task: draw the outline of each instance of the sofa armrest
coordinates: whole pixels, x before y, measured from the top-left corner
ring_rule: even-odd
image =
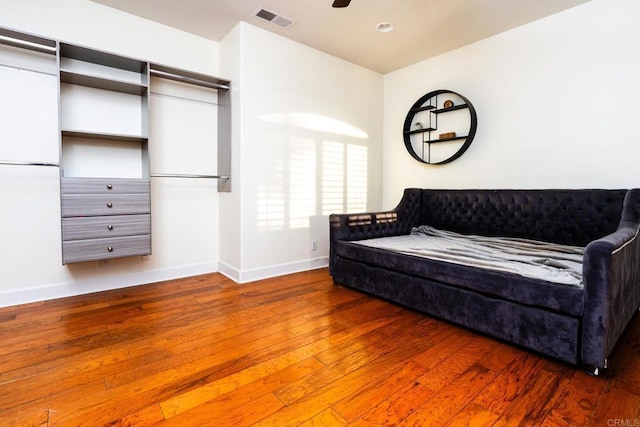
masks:
[[[421,189],[405,189],[403,196],[397,207],[390,211],[349,214],[330,214],[330,250],[329,267],[331,272],[335,253],[335,245],[339,240],[348,241],[359,240],[398,235],[408,234],[412,227],[419,225]]]
[[[640,190],[630,190],[626,195],[620,224],[616,232],[590,243],[585,249],[583,264],[583,275],[585,290],[584,313],[583,317],[581,358],[584,363],[600,368],[605,368],[607,358],[627,325],[640,305]]]

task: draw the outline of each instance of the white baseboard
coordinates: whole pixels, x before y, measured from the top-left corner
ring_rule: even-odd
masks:
[[[218,272],[223,275],[227,277],[237,283],[241,282],[240,281],[240,270],[224,262],[220,261],[218,264]]]
[[[0,292],[0,307],[10,306],[78,295],[122,288],[192,276],[217,272],[218,268],[217,263],[201,263],[168,268],[130,273],[98,276],[70,282],[51,284],[16,290]]]
[[[246,283],[278,276],[327,267],[328,265],[328,256],[321,257],[288,263],[256,268],[247,270],[241,270],[233,266],[227,264],[223,262],[219,262],[219,272],[238,283]]]

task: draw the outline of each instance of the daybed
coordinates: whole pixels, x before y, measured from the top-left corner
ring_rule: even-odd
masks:
[[[345,285],[464,326],[569,363],[589,365],[595,375],[607,365],[607,358],[627,325],[640,305],[640,190],[452,190],[406,189],[398,207],[388,212],[353,214],[335,214],[330,216],[330,272],[336,284]],[[552,268],[558,264],[560,270],[567,266],[556,254],[568,252],[578,256],[578,271],[576,280],[554,278],[554,274],[539,277],[484,263],[484,258],[466,247],[467,241],[485,238],[506,237],[507,243],[524,241],[528,244],[550,243],[555,252],[543,257],[536,255],[524,264],[540,264]],[[452,249],[441,243],[423,253],[410,239],[432,242],[431,232],[449,234],[461,245]],[[408,246],[399,246],[398,240],[409,240]]]

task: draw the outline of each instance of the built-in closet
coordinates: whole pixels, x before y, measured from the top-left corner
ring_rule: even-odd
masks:
[[[4,242],[32,241],[32,245],[14,245],[14,251],[51,251],[50,227],[59,227],[62,264],[138,256],[145,257],[153,253],[152,238],[179,243],[190,236],[179,224],[204,223],[206,218],[193,221],[200,213],[198,207],[199,202],[207,204],[205,191],[210,191],[212,179],[217,181],[217,191],[231,191],[230,156],[230,82],[219,78],[42,37],[0,28],[0,115],[3,123],[0,129],[0,189],[7,208],[0,215],[0,221],[10,225]],[[61,214],[54,221],[49,214],[55,204]],[[180,219],[165,217],[166,212],[184,216]],[[192,181],[188,186],[179,183],[185,180]],[[182,202],[185,210],[174,208]],[[38,238],[38,231],[49,230]]]

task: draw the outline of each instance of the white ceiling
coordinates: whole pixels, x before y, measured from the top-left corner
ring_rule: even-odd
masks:
[[[590,0],[353,0],[348,8],[336,9],[331,7],[332,0],[91,0],[99,3],[219,42],[239,21],[243,21],[378,72],[386,73],[581,4]],[[258,8],[264,8],[296,21],[287,30],[254,16]],[[374,27],[383,20],[393,23],[396,29],[389,33],[378,33]]]

